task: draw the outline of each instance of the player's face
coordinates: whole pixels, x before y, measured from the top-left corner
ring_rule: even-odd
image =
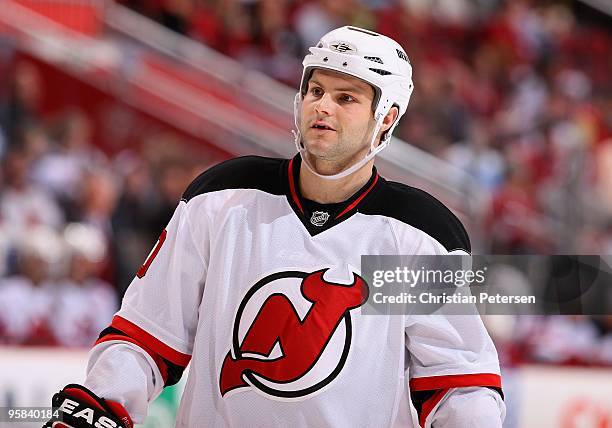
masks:
[[[370,85],[359,79],[341,73],[325,70],[315,70],[308,83],[308,88],[302,103],[300,127],[303,142],[308,153],[316,159],[334,162],[342,166],[351,164],[355,160],[363,157],[369,148],[372,133],[375,123],[372,110],[372,104],[374,96],[374,90]]]

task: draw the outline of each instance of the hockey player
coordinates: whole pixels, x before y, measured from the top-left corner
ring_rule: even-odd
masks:
[[[61,409],[65,425],[76,427],[128,427],[145,419],[148,404],[167,386],[176,383],[187,365],[191,364],[176,423],[177,427],[379,427],[413,426],[409,395],[418,413],[417,420],[422,427],[485,428],[500,427],[505,413],[496,351],[479,317],[407,316],[366,316],[359,312],[369,293],[369,285],[357,273],[361,254],[469,254],[469,239],[459,220],[443,205],[428,193],[381,178],[373,167],[374,156],[389,144],[391,133],[406,110],[413,87],[411,65],[401,45],[382,35],[354,27],[343,27],[326,34],[304,59],[303,77],[295,102],[297,154],[293,159],[246,157],[227,161],[203,173],[188,187],[172,218],[127,291],[122,306],[90,354],[85,386],[70,385],[54,396],[53,403]]]

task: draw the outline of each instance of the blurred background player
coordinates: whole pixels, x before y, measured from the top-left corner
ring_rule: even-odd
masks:
[[[57,343],[50,324],[54,316],[54,308],[55,290],[54,278],[61,264],[63,251],[61,237],[50,227],[40,225],[32,228],[27,238],[20,243],[15,254],[16,262],[16,269],[13,275],[0,279],[0,327],[2,342],[6,344],[35,345],[53,345]]]
[[[106,326],[118,307],[115,293],[111,285],[100,279],[107,253],[107,248],[104,235],[93,226],[72,223],[66,226],[63,235],[66,244],[67,274],[56,282],[57,291],[54,303],[55,313],[50,322],[56,340],[61,346],[80,347],[87,347],[94,343],[100,331]]]

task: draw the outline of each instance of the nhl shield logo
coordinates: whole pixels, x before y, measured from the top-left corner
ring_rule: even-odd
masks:
[[[329,218],[329,214],[327,212],[319,211],[314,211],[311,217],[310,221],[313,225],[318,226],[322,226],[326,223]]]

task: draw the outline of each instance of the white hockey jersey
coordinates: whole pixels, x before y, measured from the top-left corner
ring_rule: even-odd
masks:
[[[298,183],[300,156],[289,160],[252,157],[233,159],[206,171],[190,185],[160,239],[128,289],[121,308],[94,348],[94,356],[118,343],[130,343],[148,351],[157,383],[174,384],[187,364],[191,365],[177,420],[178,427],[371,427],[412,426],[409,390],[423,423],[451,388],[479,386],[501,389],[497,353],[479,317],[361,315],[369,286],[359,275],[360,255],[441,254],[470,251],[468,236],[458,219],[436,199],[422,191],[383,179],[375,171],[364,187],[344,203],[322,205],[301,197]]]

